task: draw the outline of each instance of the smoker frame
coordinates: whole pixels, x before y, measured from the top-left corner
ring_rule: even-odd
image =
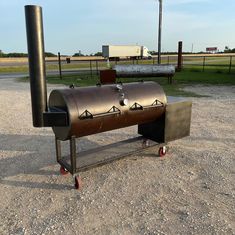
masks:
[[[73,135],[69,137],[70,149],[70,154],[69,159],[70,163],[62,156],[61,145],[61,141],[55,135],[55,141],[57,162],[61,165],[60,173],[65,174],[69,172],[75,177],[75,187],[78,189],[81,185],[81,179],[77,174],[82,171],[92,167],[111,162],[140,151],[148,147],[159,146],[159,155],[163,157],[166,153],[166,144],[170,141],[188,136],[190,134],[191,112],[192,102],[188,101],[172,100],[166,104],[166,110],[164,115],[160,119],[150,123],[138,124],[138,134],[143,136],[118,142],[121,143],[128,143],[132,141],[143,140],[143,146],[139,147],[134,150],[122,155],[113,157],[81,167],[77,167],[76,139]],[[42,8],[38,6],[29,5],[25,7],[26,26],[28,47],[29,66],[32,109],[33,123],[34,127],[62,127],[68,125],[69,122],[67,114],[64,110],[57,108],[48,108],[45,69],[44,46],[43,26],[42,17]],[[150,146],[147,139],[156,142]],[[172,128],[177,123],[177,131]]]
[[[162,142],[164,143],[159,143],[155,142],[154,144],[149,145],[149,140],[142,136],[133,137],[133,138],[125,140],[120,141],[114,144],[110,144],[105,146],[100,147],[101,151],[104,148],[111,147],[114,145],[118,145],[135,142],[140,141],[142,141],[142,145],[139,146],[139,147],[132,151],[128,151],[127,153],[121,155],[113,156],[109,158],[105,159],[103,159],[100,161],[95,161],[90,164],[85,165],[77,167],[77,159],[83,157],[83,152],[86,156],[87,151],[89,154],[97,152],[97,148],[81,152],[81,156],[77,155],[76,148],[76,138],[72,136],[71,139],[68,140],[70,144],[70,155],[68,156],[62,156],[61,149],[61,142],[65,142],[60,140],[55,137],[56,155],[57,161],[61,166],[61,173],[64,174],[67,172],[71,173],[73,176],[80,172],[85,171],[92,168],[110,163],[114,161],[119,160],[126,157],[134,154],[149,148],[158,146],[160,148],[159,149],[158,153],[160,157],[162,157],[166,154],[167,150],[166,145],[168,143]],[[68,160],[71,162],[69,165]]]

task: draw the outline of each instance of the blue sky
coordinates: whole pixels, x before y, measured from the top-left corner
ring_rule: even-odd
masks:
[[[27,52],[26,41],[24,10],[24,5],[38,5],[43,6],[45,47],[47,51],[56,53],[59,51],[63,54],[70,55],[81,50],[84,54],[100,51],[103,44],[130,45],[137,44],[146,46],[151,50],[157,50],[158,12],[158,0],[152,0],[78,0],[0,0],[0,28],[1,32],[0,41],[0,49],[5,52]],[[231,48],[235,48],[235,0],[163,0],[163,24],[162,51],[177,51],[177,42],[181,39],[184,43],[184,51],[191,51],[192,45],[194,51],[205,51],[205,47],[216,46],[222,51],[226,45]]]

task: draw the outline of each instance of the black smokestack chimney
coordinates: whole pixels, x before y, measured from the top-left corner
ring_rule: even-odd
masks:
[[[43,112],[47,112],[47,98],[46,79],[45,81],[46,75],[45,65],[44,44],[43,28],[42,15],[42,9],[40,6],[26,5],[25,8],[26,25],[28,50],[29,70],[30,79],[31,97],[32,109],[33,123],[34,127],[44,127]]]

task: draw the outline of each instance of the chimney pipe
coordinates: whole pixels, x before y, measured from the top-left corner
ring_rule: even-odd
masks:
[[[26,25],[27,37],[28,52],[29,68],[30,81],[31,97],[32,111],[33,123],[34,127],[43,127],[44,125],[43,113],[48,111],[47,104],[47,96],[46,79],[45,81],[46,75],[45,63],[44,46],[43,26],[42,17],[42,8],[39,6],[30,5],[26,5],[25,8]]]

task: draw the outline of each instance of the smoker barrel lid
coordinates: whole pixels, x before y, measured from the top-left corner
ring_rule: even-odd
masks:
[[[49,98],[49,108],[57,108],[68,113],[68,127],[54,127],[55,134],[58,132],[60,137],[63,131],[63,138],[67,138],[73,134],[77,137],[86,135],[138,124],[145,121],[151,120],[156,118],[164,112],[164,108],[167,101],[165,94],[160,85],[154,82],[136,82],[138,83],[115,84],[98,86],[82,87],[71,89],[60,89],[52,91]]]

